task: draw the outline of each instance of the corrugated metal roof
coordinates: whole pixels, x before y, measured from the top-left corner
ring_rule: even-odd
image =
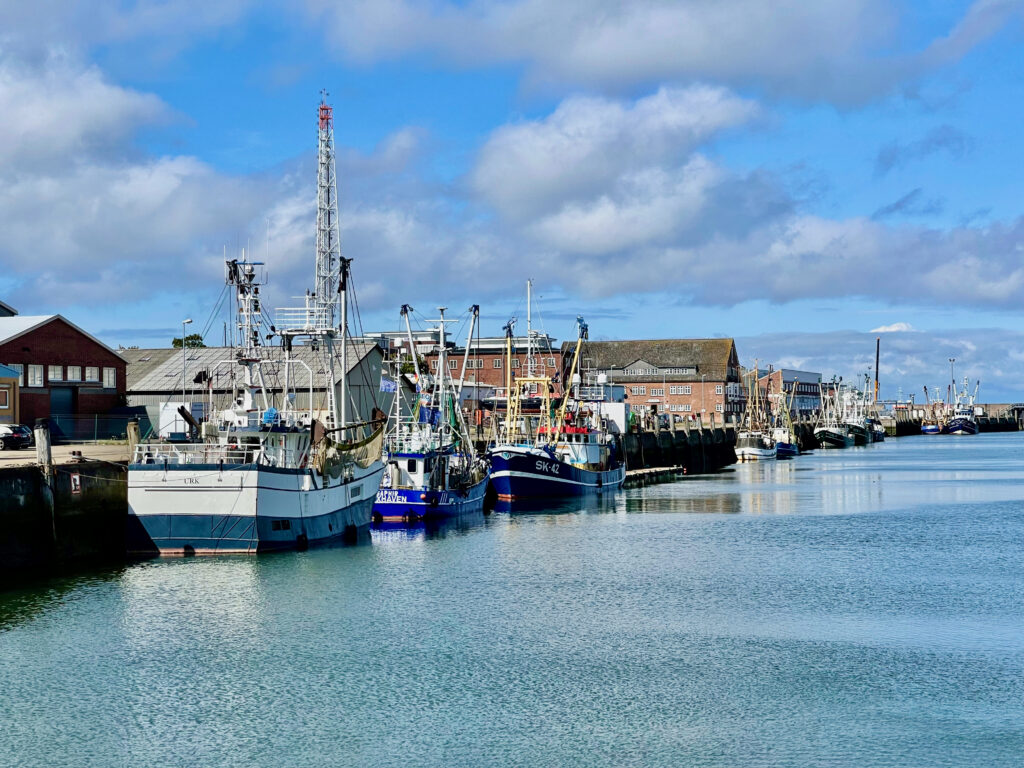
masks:
[[[126,361],[126,384],[128,393],[173,391],[182,389],[182,349],[126,349],[118,352]],[[194,379],[202,370],[214,377],[214,389],[229,389],[233,386],[232,377],[241,382],[241,366],[233,364],[235,349],[228,347],[186,348],[185,357],[185,386],[195,388]],[[309,346],[295,346],[292,353],[292,359],[305,363],[309,371],[301,365],[292,365],[292,387],[309,389],[309,372],[312,372],[314,389],[322,384],[328,362],[324,349],[314,352]],[[264,347],[261,351],[265,359],[273,362],[263,366],[267,387],[280,390],[284,382],[284,355],[282,347]],[[348,368],[351,373],[367,355],[380,347],[371,342],[349,340],[348,345]],[[340,379],[341,355],[340,349],[335,351],[336,378]],[[379,385],[379,378],[371,382],[352,382]]]

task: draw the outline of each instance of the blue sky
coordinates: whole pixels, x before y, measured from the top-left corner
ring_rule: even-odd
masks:
[[[98,6],[66,0],[0,2],[0,296],[26,313],[62,312],[112,344],[165,345],[184,315],[204,323],[221,289],[222,255],[247,245],[263,257],[270,228],[270,303],[286,304],[309,285],[313,260],[315,109],[322,88],[335,106],[344,250],[352,258],[364,327],[393,327],[402,302],[424,309],[481,304],[486,332],[494,333],[522,303],[523,281],[533,277],[548,333],[565,339],[580,312],[597,338],[736,336],[741,356],[850,376],[859,374],[883,333],[883,394],[910,393],[944,378],[952,355],[992,401],[1024,400],[1024,223],[1021,200],[1024,10],[1016,0],[946,2],[690,0],[460,0],[124,2]]]

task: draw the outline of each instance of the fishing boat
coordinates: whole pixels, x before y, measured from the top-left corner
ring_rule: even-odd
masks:
[[[921,433],[931,435],[941,434],[945,431],[948,421],[947,412],[948,408],[947,404],[941,397],[934,394],[939,388],[933,389],[933,395],[929,395],[928,387],[924,385],[924,391],[926,403],[926,411],[921,423]]]
[[[849,426],[841,419],[842,408],[840,404],[841,392],[841,379],[833,378],[828,387],[823,384],[819,384],[821,403],[821,411],[818,424],[814,430],[815,436],[823,448],[846,448],[854,445],[854,439],[849,430]]]
[[[304,547],[321,542],[358,539],[370,526],[372,505],[385,468],[381,460],[383,420],[350,420],[347,376],[349,259],[340,257],[332,109],[322,101],[319,107],[319,169],[315,292],[307,294],[304,308],[279,310],[275,324],[266,329],[260,302],[261,263],[237,258],[226,263],[226,284],[232,293],[239,340],[231,357],[215,366],[232,378],[240,371],[240,382],[229,406],[216,410],[211,387],[206,410],[210,418],[199,423],[182,407],[181,414],[195,429],[198,438],[186,443],[149,443],[136,446],[128,469],[129,549],[135,554],[253,553]],[[308,380],[308,408],[299,409],[294,381],[301,370]],[[314,368],[292,353],[295,346],[304,343],[315,357]],[[265,382],[283,379],[281,400],[275,402]],[[314,405],[314,383],[323,394],[318,408]],[[263,346],[263,339],[280,339],[280,347]]]
[[[506,378],[507,408],[500,432],[489,449],[488,456],[491,467],[491,484],[498,500],[507,501],[575,496],[607,492],[619,488],[625,479],[625,466],[619,449],[602,416],[603,387],[584,387],[580,373],[581,351],[588,336],[588,326],[579,316],[577,320],[578,336],[572,360],[564,380],[566,388],[561,397],[553,400],[554,378],[536,374],[528,369],[526,376],[512,379],[512,343],[514,320],[506,324]],[[536,416],[526,415],[521,408],[521,397],[538,396],[542,403]]]
[[[488,479],[486,460],[477,456],[459,405],[473,331],[479,316],[479,307],[473,305],[461,377],[456,383],[447,375],[448,367],[445,327],[445,307],[439,307],[438,332],[439,345],[437,374],[427,392],[419,386],[414,405],[405,416],[401,409],[401,397],[396,393],[393,417],[386,436],[384,457],[387,467],[373,507],[374,524],[428,521],[482,512]],[[415,349],[409,319],[411,307],[404,305],[402,311],[408,333],[410,351]],[[416,384],[427,380],[422,374],[414,352],[411,356]]]
[[[742,417],[741,426],[737,433],[735,449],[737,460],[742,462],[770,460],[777,458],[777,447],[772,435],[773,426],[771,419],[761,398],[757,361],[748,376],[748,396],[745,410]]]
[[[798,456],[800,452],[795,427],[792,420],[792,404],[795,393],[795,387],[787,401],[784,392],[774,393],[768,393],[768,398],[772,405],[772,415],[773,421],[772,438],[775,444],[777,458],[790,458]]]
[[[976,385],[973,393],[968,392],[968,379],[964,377],[962,390],[957,392],[952,414],[944,430],[946,434],[969,435],[978,434],[978,425],[975,410],[975,403],[980,381]]]
[[[862,394],[854,389],[841,388],[842,392],[840,396],[841,408],[841,419],[853,441],[854,446],[864,446],[873,443],[874,431],[869,424],[866,412],[866,401]]]

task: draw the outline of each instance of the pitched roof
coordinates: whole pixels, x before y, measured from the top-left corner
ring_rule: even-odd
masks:
[[[6,303],[0,300],[0,316],[17,315],[18,311],[13,307]]]
[[[178,348],[157,348],[153,349],[123,349],[118,353],[126,362],[126,388],[128,393],[179,391],[182,385],[182,350]],[[224,363],[234,360],[234,349],[230,347],[186,348],[185,356],[186,384],[193,387],[193,379],[201,371],[207,371],[209,375],[215,376],[214,389],[231,389],[231,374],[238,370],[238,366]],[[279,347],[266,347],[262,350],[266,359],[276,363],[265,367],[266,385],[272,389],[279,389],[283,383],[283,350]],[[326,358],[322,352],[314,352],[309,346],[295,346],[291,357],[306,364],[311,369],[315,389],[323,374]],[[372,342],[349,340],[348,345],[347,367],[351,373],[372,350],[380,348]],[[292,367],[291,382],[295,389],[309,388],[309,372],[302,364]],[[336,373],[340,376],[340,349],[335,351]],[[371,384],[376,387],[379,382],[375,381]]]
[[[696,368],[696,376],[689,377],[699,380],[701,374],[710,380],[727,380],[731,359],[735,353],[734,341],[730,338],[712,338],[708,339],[668,339],[585,342],[581,357],[586,358],[589,365],[598,370],[624,369],[638,360],[643,360],[659,368]],[[572,353],[575,342],[563,342],[562,353],[568,358]],[[672,375],[677,378],[687,378],[677,374]],[[655,378],[661,379],[660,372]]]
[[[31,316],[17,315],[9,317],[0,316],[0,344],[4,344],[54,321],[59,320],[63,322],[92,341],[113,354],[117,353],[107,345],[60,314]]]

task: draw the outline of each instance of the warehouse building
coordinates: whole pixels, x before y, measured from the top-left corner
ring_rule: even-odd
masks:
[[[191,412],[199,417],[228,407],[240,393],[244,378],[244,371],[235,358],[236,350],[230,347],[202,347],[181,349],[125,349],[120,352],[126,362],[127,404],[138,411],[144,410],[154,428],[158,429],[161,404],[184,402],[189,403]],[[349,420],[368,421],[375,407],[387,411],[392,401],[393,393],[382,391],[381,373],[383,350],[376,342],[364,340],[350,340],[347,347]],[[314,416],[324,416],[327,404],[325,381],[329,361],[324,350],[306,346],[294,346],[292,353],[293,363],[290,367],[290,389],[295,395],[293,407],[301,411],[312,410]],[[281,410],[284,405],[285,375],[284,356],[281,347],[265,347],[262,351],[268,361],[262,366],[268,397],[267,405]],[[341,381],[341,352],[339,348],[335,353],[336,383]]]
[[[115,351],[61,315],[28,316],[9,314],[0,316],[0,362],[17,371],[20,394],[20,422],[32,425],[37,418],[73,417],[80,418],[106,414],[124,402],[125,386],[125,362]]]

